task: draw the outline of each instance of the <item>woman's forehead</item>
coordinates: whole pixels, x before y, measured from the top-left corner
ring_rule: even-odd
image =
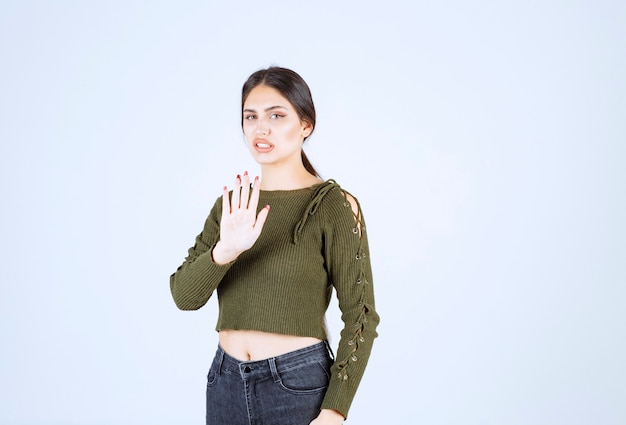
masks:
[[[254,110],[278,107],[291,108],[290,102],[277,90],[272,87],[264,85],[260,85],[251,90],[244,103],[244,109],[256,109]]]

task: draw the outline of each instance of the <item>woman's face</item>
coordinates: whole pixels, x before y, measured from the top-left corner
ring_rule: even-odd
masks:
[[[311,125],[301,121],[292,104],[274,88],[264,85],[260,85],[251,90],[243,105],[243,131],[247,140],[248,146],[254,159],[261,165],[288,165],[301,164],[301,152],[303,141],[312,131]]]

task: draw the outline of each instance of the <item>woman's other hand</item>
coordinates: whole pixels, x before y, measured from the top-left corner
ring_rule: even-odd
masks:
[[[343,415],[337,411],[329,409],[322,409],[320,413],[317,418],[310,423],[310,425],[339,425],[343,423],[345,419]]]
[[[213,261],[217,264],[226,264],[233,261],[243,252],[251,248],[258,238],[270,210],[269,204],[256,214],[259,198],[259,178],[255,177],[252,191],[250,187],[250,179],[246,171],[242,178],[238,175],[236,179],[231,199],[229,199],[228,187],[224,186],[223,193],[222,211],[220,229],[220,239],[212,251]]]

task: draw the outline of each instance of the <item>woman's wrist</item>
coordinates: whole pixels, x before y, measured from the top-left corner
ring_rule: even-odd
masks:
[[[218,241],[214,247],[211,254],[214,263],[218,265],[225,265],[234,261],[235,261],[239,254],[233,251],[228,250],[223,248],[221,241]]]
[[[341,424],[344,422],[345,418],[339,411],[331,409],[322,409],[320,413],[319,418],[322,419],[322,418],[329,421],[332,421],[332,423]]]

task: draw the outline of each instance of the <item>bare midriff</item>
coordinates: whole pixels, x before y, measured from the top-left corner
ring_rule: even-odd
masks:
[[[219,342],[224,351],[233,357],[241,361],[251,361],[262,360],[281,355],[319,343],[321,340],[311,337],[306,337],[269,333],[259,331],[245,330],[223,330],[219,332]]]

